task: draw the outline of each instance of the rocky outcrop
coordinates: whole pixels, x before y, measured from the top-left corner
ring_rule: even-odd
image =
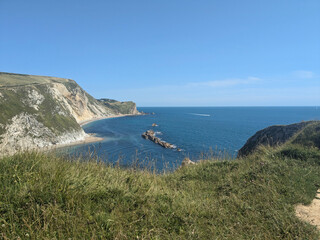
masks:
[[[104,117],[121,115],[126,114],[138,114],[135,103],[131,102],[129,104],[113,100],[113,106],[112,108],[91,96],[85,91],[73,80],[60,78],[19,74],[5,73],[0,73],[0,156],[15,153],[16,151],[69,143],[84,140],[86,135],[79,124],[81,122]]]
[[[250,154],[256,150],[260,145],[267,146],[272,146],[270,147],[277,146],[283,144],[291,139],[295,136],[301,131],[308,126],[315,123],[317,121],[308,121],[306,122],[302,122],[294,124],[286,125],[279,125],[271,126],[259,131],[247,140],[246,144],[238,151],[238,157],[246,156]]]
[[[155,132],[153,130],[149,130],[145,132],[142,135],[143,138],[146,139],[147,139],[165,148],[173,149],[176,148],[174,145],[161,140],[161,139],[155,136]]]
[[[22,113],[17,115],[11,119],[11,123],[5,127],[5,132],[0,136],[2,137],[0,147],[0,155],[9,155],[18,151],[23,150],[29,150],[37,148],[49,147],[54,145],[61,144],[66,144],[71,143],[77,141],[83,140],[86,135],[82,129],[77,130],[75,129],[69,129],[71,130],[60,134],[55,132],[36,119],[33,115],[26,113]]]
[[[196,163],[190,160],[190,159],[186,157],[187,158],[184,158],[181,164],[181,167],[185,167],[190,165],[194,165]]]
[[[63,106],[63,108],[68,110],[78,123],[82,121],[86,121],[90,119],[100,117],[109,116],[114,114],[112,110],[107,108],[83,90],[76,82],[72,80],[68,80],[68,82],[64,83],[54,83],[50,86],[50,90],[52,97],[58,100]]]

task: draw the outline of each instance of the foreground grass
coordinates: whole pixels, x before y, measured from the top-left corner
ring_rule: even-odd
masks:
[[[32,153],[17,154],[0,160],[0,239],[7,239],[99,239],[319,239],[319,234],[315,228],[297,219],[294,213],[294,205],[298,203],[310,203],[319,187],[320,179],[320,151],[314,148],[309,149],[291,145],[281,149],[263,149],[248,158],[231,161],[206,161],[168,174],[158,175],[145,171],[139,171],[110,167],[93,162],[68,161],[50,154]]]

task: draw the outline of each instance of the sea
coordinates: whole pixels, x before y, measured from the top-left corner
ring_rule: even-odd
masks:
[[[174,169],[181,165],[182,160],[187,157],[195,161],[206,158],[223,158],[234,159],[238,151],[254,133],[266,127],[273,125],[281,125],[320,119],[320,107],[199,107],[142,107],[137,110],[151,114],[104,119],[89,123],[83,126],[84,131],[88,133],[94,133],[99,137],[105,138],[101,142],[79,145],[70,147],[64,150],[71,156],[82,156],[93,155],[101,161],[111,164],[117,164],[124,167],[140,167],[160,171]],[[150,129],[154,130],[157,136],[162,140],[175,145],[176,149],[166,149],[152,142],[141,137],[141,134]],[[154,122],[158,126],[151,126]]]

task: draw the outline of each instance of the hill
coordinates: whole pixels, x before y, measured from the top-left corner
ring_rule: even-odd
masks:
[[[12,73],[0,72],[0,88],[11,87],[16,86],[14,87],[20,86],[31,85],[42,84],[46,84],[54,82],[60,83],[64,83],[70,81],[70,79],[59,78],[55,77],[43,76],[32,75],[24,74],[18,74]]]
[[[320,235],[316,228],[296,217],[295,206],[300,203],[309,204],[320,186],[320,150],[312,145],[307,138],[299,138],[299,143],[287,143],[276,148],[266,147],[257,148],[252,154],[236,160],[226,159],[205,159],[196,164],[181,168],[173,172],[157,174],[133,165],[131,169],[123,169],[118,166],[107,165],[96,159],[69,159],[59,156],[34,152],[18,154],[0,159],[0,226],[0,236],[4,239],[174,239],[307,239],[319,239]],[[310,136],[304,128],[304,136]]]
[[[11,154],[19,150],[29,149],[68,143],[85,139],[85,134],[79,123],[92,119],[125,114],[137,114],[136,105],[132,102],[119,102],[115,101],[111,107],[95,99],[81,88],[74,80],[52,77],[7,73],[1,72],[0,77],[0,155]]]
[[[320,149],[320,121],[308,121],[287,125],[277,125],[268,127],[259,131],[247,140],[246,144],[238,151],[238,157],[246,156],[257,150],[261,146],[270,146],[272,147],[281,145],[285,143],[290,142],[303,145],[309,145],[317,147]]]
[[[99,102],[103,104],[108,108],[112,110],[115,114],[138,114],[138,112],[136,108],[136,104],[135,103],[131,101],[123,102],[115,101],[117,100],[102,98],[104,99],[98,99]]]

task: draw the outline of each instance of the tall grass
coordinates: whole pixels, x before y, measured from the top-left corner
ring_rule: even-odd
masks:
[[[298,147],[293,144],[284,148],[275,149],[265,148],[261,149],[255,154],[243,159],[231,161],[206,160],[186,168],[180,168],[174,172],[161,174],[138,168],[124,169],[116,166],[109,166],[94,160],[84,161],[80,159],[72,160],[49,153],[40,153],[34,152],[17,154],[0,160],[0,238],[5,239],[173,239],[319,239],[319,234],[315,227],[301,221],[294,215],[294,205],[298,203],[310,203],[319,187],[320,177],[319,150]],[[291,154],[300,150],[300,154]]]

